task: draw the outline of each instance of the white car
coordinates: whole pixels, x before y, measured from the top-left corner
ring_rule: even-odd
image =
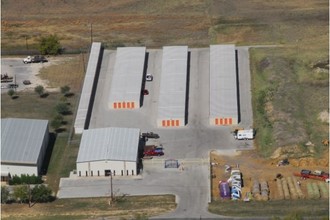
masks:
[[[146,77],[146,81],[152,81],[153,80],[153,76],[151,74],[147,74]]]

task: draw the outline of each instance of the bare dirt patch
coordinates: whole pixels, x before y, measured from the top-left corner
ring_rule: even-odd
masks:
[[[329,163],[328,154],[325,154],[323,158],[317,159],[311,158],[289,159],[289,165],[283,166],[277,166],[279,159],[267,159],[259,157],[255,151],[242,151],[232,155],[213,152],[211,154],[211,158],[210,162],[215,164],[211,170],[213,178],[212,179],[212,197],[214,201],[220,200],[218,185],[219,181],[225,181],[229,179],[230,173],[225,173],[225,165],[229,165],[234,168],[238,166],[242,173],[243,179],[242,195],[243,199],[246,193],[252,191],[253,181],[256,180],[265,180],[268,184],[270,192],[269,195],[269,200],[279,200],[279,194],[275,180],[277,175],[280,174],[285,178],[292,177],[294,172],[300,172],[301,169],[318,170],[329,171]],[[322,181],[308,179],[304,180],[297,178],[301,183],[301,189],[307,199],[307,183],[320,182]]]

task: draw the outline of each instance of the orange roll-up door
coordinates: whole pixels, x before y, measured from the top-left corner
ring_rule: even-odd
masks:
[[[167,125],[165,126],[170,126],[170,120],[167,120]]]
[[[224,119],[224,124],[227,125],[227,118]]]
[[[124,102],[123,101],[122,105],[125,110],[126,107],[126,103]]]
[[[179,126],[179,120],[176,120],[176,126]]]
[[[132,106],[132,108],[135,108],[135,103],[133,102],[131,102]]]
[[[115,101],[113,104],[114,109],[117,109],[117,103]]]
[[[162,126],[165,127],[166,125],[166,121],[164,120],[162,120]]]
[[[232,122],[232,118],[229,118],[229,123],[231,126]]]
[[[171,120],[171,126],[174,127],[175,125],[175,120]]]
[[[130,110],[131,106],[129,101],[127,104],[127,108],[129,108]]]
[[[217,117],[215,120],[215,125],[218,125],[219,123],[219,119]]]
[[[118,102],[118,108],[121,109],[121,104],[122,103]]]
[[[218,119],[220,120],[219,123],[221,126],[223,123],[223,119],[222,118]]]

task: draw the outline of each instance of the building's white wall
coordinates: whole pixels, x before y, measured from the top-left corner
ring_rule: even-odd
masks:
[[[1,164],[1,171],[5,171],[9,172],[11,176],[18,175],[16,176],[21,176],[23,174],[27,174],[31,176],[34,174],[36,176],[38,176],[38,170],[37,166],[27,166],[11,165]]]
[[[77,175],[80,176],[86,176],[86,172],[87,172],[87,176],[105,176],[105,170],[109,170],[116,176],[121,176],[123,172],[123,176],[132,175],[132,171],[134,176],[135,175],[137,174],[137,162],[117,161],[92,161],[94,162],[89,162],[77,163]]]

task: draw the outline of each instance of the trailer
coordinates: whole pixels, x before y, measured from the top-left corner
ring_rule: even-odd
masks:
[[[250,140],[254,139],[254,133],[255,135],[254,129],[249,129],[245,130],[235,130],[234,133],[234,138],[237,140]]]
[[[300,173],[294,173],[294,176],[296,176],[307,179],[307,178],[310,179],[320,180],[322,181],[329,182],[329,173],[324,172],[322,171],[316,170],[314,171],[302,169]]]
[[[223,199],[229,199],[231,198],[231,194],[230,190],[229,183],[225,181],[219,181],[219,184],[218,185],[220,197]]]

